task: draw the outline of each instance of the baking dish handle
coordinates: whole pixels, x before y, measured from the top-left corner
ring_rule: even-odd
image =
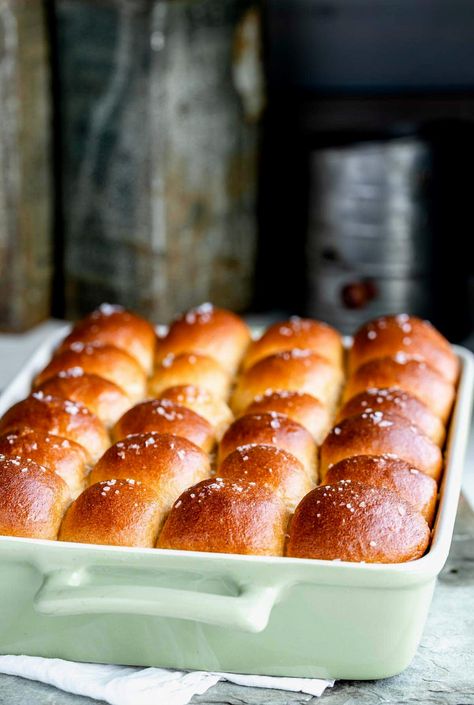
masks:
[[[57,571],[47,575],[34,600],[35,609],[44,615],[59,616],[89,614],[130,614],[184,619],[224,627],[234,628],[244,631],[258,633],[266,628],[272,610],[282,587],[257,584],[239,587],[238,595],[226,595],[190,590],[165,587],[148,584],[106,584],[94,582],[90,575],[81,571],[70,572]]]

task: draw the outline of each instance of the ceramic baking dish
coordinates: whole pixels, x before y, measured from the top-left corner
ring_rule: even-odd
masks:
[[[463,367],[448,438],[445,473],[432,545],[426,556],[406,564],[378,565],[273,557],[259,557],[164,550],[109,547],[0,536],[0,653],[53,656],[83,661],[290,676],[361,679],[376,679],[397,674],[410,663],[422,635],[436,579],[447,558],[457,507],[470,421],[473,385],[472,353],[456,346]],[[0,414],[29,392],[32,375],[46,364],[60,332],[41,347],[0,399]]]

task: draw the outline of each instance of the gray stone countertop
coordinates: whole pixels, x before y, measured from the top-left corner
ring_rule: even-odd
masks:
[[[379,704],[404,705],[415,703],[426,705],[474,705],[474,513],[465,500],[461,498],[450,555],[438,582],[428,620],[420,647],[410,667],[402,675],[379,681],[339,681],[319,699],[308,695],[272,690],[242,687],[226,683],[219,683],[202,696],[195,696],[191,702],[202,705],[296,705],[304,703],[314,705],[319,701],[327,705]],[[0,675],[0,705],[98,705],[98,701],[65,693],[49,686],[15,677]]]

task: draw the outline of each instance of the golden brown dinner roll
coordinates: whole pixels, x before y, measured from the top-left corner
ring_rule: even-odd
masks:
[[[135,359],[147,374],[151,374],[153,367],[156,342],[156,334],[152,325],[141,317],[126,310],[122,306],[107,304],[102,304],[100,307],[75,324],[71,332],[64,341],[61,347],[69,347],[71,343],[79,342],[86,343],[101,343],[114,346],[125,351]]]
[[[419,427],[422,432],[434,441],[437,445],[442,446],[445,438],[445,428],[440,418],[417,398],[408,392],[395,387],[388,388],[370,388],[361,392],[346,402],[337,415],[339,420],[368,411],[385,411],[396,413],[406,418]]]
[[[157,433],[167,433],[185,438],[189,440],[206,452],[210,452],[215,444],[215,435],[212,427],[208,421],[188,408],[164,399],[147,401],[137,405],[124,414],[113,429],[113,439],[117,441],[131,434],[156,432]]]
[[[21,431],[25,429],[32,429],[44,432],[76,442],[84,448],[90,462],[96,462],[110,444],[110,440],[105,428],[98,418],[80,403],[45,394],[39,391],[33,393],[28,397],[11,407],[0,420],[0,434],[12,431]]]
[[[421,401],[446,424],[449,417],[454,399],[455,391],[453,385],[448,382],[426,363],[422,361],[408,357],[403,353],[398,353],[393,357],[387,357],[371,360],[361,366],[349,379],[345,388],[344,401],[369,388],[377,388],[396,387],[411,393]]]
[[[369,486],[362,483],[343,480],[335,484],[319,486],[306,495],[298,506],[291,522],[286,555],[293,557],[373,563],[397,563],[414,560],[422,556],[429,545],[430,533],[428,525],[419,512],[392,490]]]
[[[229,394],[231,379],[229,373],[212,357],[194,353],[183,353],[176,355],[170,354],[157,363],[154,374],[149,382],[149,394],[156,397],[170,386],[193,384],[206,389],[216,397],[227,398]]]
[[[388,488],[395,491],[418,511],[422,514],[430,526],[433,522],[437,500],[437,484],[432,478],[413,467],[406,461],[386,455],[361,455],[343,459],[331,467],[325,477],[325,484],[334,484],[343,479],[365,483],[371,486]]]
[[[241,374],[231,400],[231,406],[236,415],[242,413],[252,402],[255,398],[267,392],[284,390],[305,392],[317,398],[324,404],[331,408],[335,405],[339,397],[343,378],[342,371],[318,354],[308,350],[294,349],[272,355],[261,360]]]
[[[97,483],[86,489],[71,505],[67,511],[60,528],[58,539],[62,541],[122,546],[153,547],[164,516],[162,507],[153,489],[133,479],[113,479]]]
[[[38,389],[44,393],[78,402],[84,405],[102,421],[106,427],[111,427],[132,406],[132,402],[123,390],[112,382],[95,374],[89,374],[78,368],[62,372],[43,383]]]
[[[293,511],[303,496],[309,492],[314,486],[302,464],[296,457],[282,449],[271,445],[259,444],[248,444],[237,448],[224,459],[218,471],[219,476],[233,482],[254,482],[259,487],[264,487],[276,493],[285,503],[289,510]]]
[[[288,512],[282,500],[273,491],[245,482],[236,483],[220,477],[203,481],[185,491],[175,503],[165,522],[157,543],[158,548],[214,552],[265,555],[282,555],[288,518]]]
[[[285,415],[304,426],[312,435],[318,445],[322,443],[331,425],[331,417],[327,408],[317,398],[302,392],[282,390],[274,392],[270,391],[258,396],[243,413],[258,413],[274,411]]]
[[[164,390],[159,396],[160,399],[166,399],[192,410],[204,418],[213,426],[218,440],[220,439],[225,431],[232,422],[234,418],[230,409],[224,400],[213,395],[206,389],[193,385],[178,385]]]
[[[344,351],[340,334],[333,328],[327,324],[320,321],[293,316],[288,320],[271,325],[258,340],[253,341],[250,345],[243,362],[243,369],[253,366],[259,360],[279,352],[287,351],[293,348],[306,349],[316,352],[338,367],[342,367]]]
[[[376,455],[391,454],[399,457],[438,481],[442,468],[442,455],[439,447],[404,417],[388,412],[367,412],[344,419],[333,428],[321,446],[320,459],[321,478],[325,478],[327,470],[334,464],[347,457],[359,455]]]
[[[40,431],[27,429],[23,431],[14,431],[0,436],[0,454],[7,456],[15,456],[29,459],[57,474],[66,482],[71,496],[74,500],[86,486],[86,478],[89,471],[86,451],[82,446],[71,440]]]
[[[231,452],[240,446],[247,445],[251,443],[272,445],[287,451],[300,460],[312,480],[317,480],[317,447],[310,433],[301,425],[286,416],[273,412],[258,414],[247,414],[239,418],[228,428],[219,445],[218,454],[218,467]]]
[[[69,348],[64,348],[55,355],[43,371],[38,374],[35,380],[35,387],[40,386],[47,380],[62,372],[71,371],[76,372],[80,370],[103,377],[119,386],[134,401],[143,399],[146,393],[146,375],[144,371],[134,358],[124,351],[111,345],[101,344],[86,344],[79,342],[71,344]]]
[[[59,475],[52,472],[30,459],[0,455],[0,535],[47,539],[56,539],[59,527],[65,510],[70,499],[67,485]]]
[[[184,313],[172,323],[166,336],[159,340],[155,359],[158,363],[170,353],[176,355],[183,352],[193,352],[212,357],[219,362],[221,366],[231,374],[235,373],[250,341],[250,331],[242,319],[229,311],[215,307],[209,303],[205,303]]]
[[[184,438],[167,434],[146,433],[128,436],[109,448],[95,466],[89,478],[89,485],[113,478],[133,478],[152,488],[158,493],[163,511],[168,512],[173,503],[186,488],[210,476],[211,472],[208,456],[192,442]]]
[[[357,331],[349,355],[349,371],[353,372],[369,360],[395,355],[398,351],[410,356],[415,356],[425,361],[437,372],[450,383],[455,383],[459,373],[459,360],[446,339],[427,321],[405,314],[382,316],[364,325]]]

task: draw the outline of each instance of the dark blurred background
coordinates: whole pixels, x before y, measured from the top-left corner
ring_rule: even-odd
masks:
[[[323,318],[349,333],[361,322],[380,313],[406,311],[428,317],[453,340],[463,340],[472,329],[473,272],[469,244],[473,230],[471,172],[474,154],[474,14],[471,0],[73,0],[0,0],[0,328],[22,330],[49,316],[76,318],[104,300],[122,303],[159,322],[204,299],[247,313],[297,313]]]

